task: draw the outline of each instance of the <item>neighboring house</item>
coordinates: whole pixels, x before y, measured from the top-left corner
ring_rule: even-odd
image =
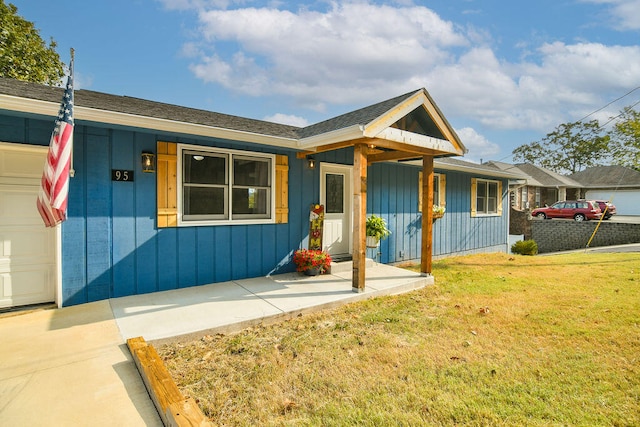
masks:
[[[611,200],[616,207],[618,215],[640,215],[640,172],[633,169],[621,166],[598,166],[588,168],[582,171],[569,175],[569,178],[580,183],[582,188],[580,197],[592,200],[603,200],[607,201]]]
[[[502,209],[508,199],[509,172],[449,159],[433,159],[437,157],[462,155],[466,149],[424,88],[305,128],[301,128],[86,90],[76,91],[73,166],[76,175],[70,180],[68,220],[52,230],[44,227],[35,207],[42,167],[63,90],[0,77],[0,297],[0,307],[54,301],[60,306],[292,271],[292,251],[308,244],[310,206],[317,203],[325,205],[324,247],[336,256],[354,255],[354,290],[364,286],[364,218],[371,212],[385,217],[393,234],[381,243],[379,259],[385,264],[420,259],[422,272],[430,273],[432,255],[507,250],[508,209]],[[423,191],[436,196],[436,204],[447,204],[445,217],[431,222],[431,197],[420,197]],[[141,155],[154,154],[157,162],[154,173],[142,173]],[[422,253],[422,247],[433,247],[433,253]],[[420,184],[420,174],[431,178]]]
[[[511,206],[518,210],[525,211],[530,211],[538,207],[542,207],[546,205],[550,205],[558,201],[577,198],[581,184],[572,179],[536,165],[524,163],[515,165],[501,162],[490,161],[485,164],[503,171],[509,171],[524,177],[524,181],[515,181],[510,184],[511,198]]]

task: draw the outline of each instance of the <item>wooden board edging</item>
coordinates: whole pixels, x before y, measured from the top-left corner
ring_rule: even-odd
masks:
[[[153,346],[146,343],[143,337],[137,337],[127,339],[127,345],[148,392],[164,425],[168,427],[182,427],[193,426],[210,427],[214,425],[204,415],[196,403],[194,399],[184,397],[171,377],[162,360]]]

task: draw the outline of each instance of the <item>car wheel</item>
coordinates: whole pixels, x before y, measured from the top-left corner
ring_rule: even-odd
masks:
[[[574,216],[574,220],[580,222],[585,220],[586,218],[584,214],[577,214]]]
[[[545,213],[539,212],[541,213],[539,213],[535,216],[540,219],[545,219],[546,217]]]

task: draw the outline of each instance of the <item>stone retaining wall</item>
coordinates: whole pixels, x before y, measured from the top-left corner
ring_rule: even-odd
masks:
[[[587,248],[587,244],[598,224],[598,221],[590,221],[578,222],[571,220],[549,220],[531,219],[530,223],[531,229],[531,237],[538,245],[539,253],[543,253]],[[635,243],[640,243],[640,224],[603,221],[588,247],[606,246]]]

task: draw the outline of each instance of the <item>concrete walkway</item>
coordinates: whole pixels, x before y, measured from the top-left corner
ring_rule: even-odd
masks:
[[[183,340],[209,333],[220,332],[226,333],[259,323],[267,323],[304,313],[377,296],[401,293],[433,284],[433,277],[424,277],[409,271],[370,262],[366,271],[366,290],[362,293],[354,293],[351,288],[351,267],[349,263],[333,269],[331,275],[308,277],[295,273],[255,279],[250,279],[109,300],[60,309],[46,310],[0,318],[0,425],[15,426],[162,426],[161,422],[141,380],[125,344],[127,338],[141,336],[150,341]]]

